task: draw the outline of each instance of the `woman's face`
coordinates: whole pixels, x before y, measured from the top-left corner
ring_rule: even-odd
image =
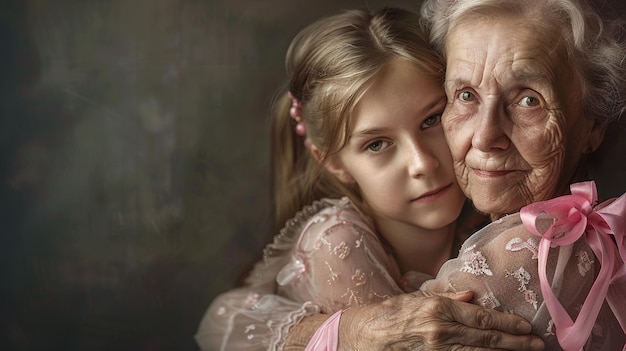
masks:
[[[528,22],[509,20],[495,20],[465,21],[450,30],[446,46],[447,63],[445,88],[448,101],[443,117],[443,124],[454,161],[455,172],[462,189],[480,211],[496,216],[514,212],[532,202],[547,199],[566,191],[582,155],[589,146],[590,140],[597,131],[592,120],[583,116],[579,85],[572,66],[557,55],[563,51],[557,43],[558,36],[552,31],[542,31]]]

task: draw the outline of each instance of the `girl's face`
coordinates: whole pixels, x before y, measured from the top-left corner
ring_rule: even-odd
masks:
[[[378,225],[397,229],[409,226],[430,230],[439,229],[451,223],[458,217],[465,199],[455,179],[450,152],[446,142],[441,124],[441,116],[447,100],[440,82],[421,73],[420,69],[406,61],[394,58],[381,73],[356,107],[347,145],[338,153],[330,157],[327,168],[344,182],[357,184],[366,203],[371,210]]]

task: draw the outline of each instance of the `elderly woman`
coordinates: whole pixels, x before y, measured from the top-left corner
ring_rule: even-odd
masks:
[[[597,11],[586,2],[575,0],[425,0],[422,15],[429,20],[432,41],[441,51],[446,63],[446,91],[448,103],[442,119],[454,160],[459,183],[477,209],[503,221],[492,224],[477,236],[492,238],[487,242],[466,243],[459,258],[446,265],[435,280],[426,283],[422,291],[390,298],[383,303],[346,310],[339,325],[338,350],[416,349],[421,350],[478,349],[541,350],[544,341],[549,349],[559,348],[559,344],[580,345],[586,349],[616,350],[623,347],[625,320],[615,321],[613,306],[603,305],[594,325],[570,329],[588,331],[572,343],[568,327],[577,323],[578,307],[587,312],[585,297],[593,290],[593,297],[600,302],[619,284],[624,284],[623,256],[603,240],[605,251],[592,249],[583,236],[555,254],[547,255],[545,243],[540,244],[520,217],[507,216],[530,204],[567,194],[572,183],[586,179],[588,157],[602,142],[609,122],[620,117],[626,108],[626,41],[621,27],[600,18]],[[312,313],[289,329],[285,349],[302,349],[327,316]],[[594,282],[608,256],[613,256],[612,286],[597,294]],[[475,317],[467,296],[451,299],[433,296],[432,291],[459,291],[474,290],[473,302],[486,307]],[[543,342],[523,334],[529,331],[505,312],[513,312],[530,319],[533,331]],[[558,295],[546,306],[546,288]],[[553,322],[549,316],[559,307],[566,309]],[[499,291],[498,285],[485,283],[488,277],[504,283]],[[536,232],[543,235],[547,225]],[[570,280],[571,272],[579,275]],[[571,301],[562,307],[563,299]],[[497,256],[498,251],[510,254]],[[540,246],[543,253],[538,261]]]
[[[432,41],[443,54],[446,64],[445,90],[449,100],[442,120],[454,160],[457,179],[477,209],[490,214],[494,221],[529,204],[550,199],[568,192],[571,183],[587,179],[587,158],[602,142],[608,123],[622,115],[626,106],[626,54],[623,33],[609,22],[604,22],[585,2],[544,0],[518,1],[465,1],[431,0],[424,4],[421,15],[429,21]],[[605,248],[591,249],[589,243],[596,235],[595,229],[576,240],[573,236],[568,244],[548,254],[549,245],[557,246],[557,239],[550,243],[547,228],[553,223],[564,223],[553,208],[559,206],[569,211],[571,197],[526,207],[519,215],[505,217],[476,234],[461,249],[460,257],[447,263],[434,281],[427,282],[421,289],[436,291],[472,289],[475,303],[521,315],[532,321],[535,335],[543,335],[547,348],[617,350],[624,346],[624,334],[613,314],[617,315],[626,330],[626,310],[623,306],[626,289],[626,279],[615,278],[612,284],[622,295],[614,295],[613,310],[608,305],[591,309],[591,299],[603,301],[606,295],[596,295],[601,282],[592,287],[594,274],[623,274],[626,250],[618,236],[622,258],[608,239]],[[591,207],[597,201],[593,184],[580,184],[572,189],[575,194],[588,197]],[[565,237],[574,232],[568,228],[557,234]],[[624,217],[626,209],[620,207],[615,214]],[[542,216],[552,222],[537,224]],[[547,267],[551,277],[540,277]],[[626,226],[617,229],[624,235]],[[544,252],[539,246],[544,239]]]

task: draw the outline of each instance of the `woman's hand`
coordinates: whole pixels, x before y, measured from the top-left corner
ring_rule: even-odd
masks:
[[[520,317],[484,308],[468,303],[472,297],[472,292],[435,294],[421,291],[396,296],[377,304],[346,310],[341,318],[338,351],[369,350],[452,350],[459,351],[499,349],[524,351],[529,350],[543,350],[543,343],[540,338],[530,334],[531,325]]]

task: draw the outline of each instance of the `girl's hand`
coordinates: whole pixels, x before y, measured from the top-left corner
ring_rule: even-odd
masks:
[[[529,334],[531,330],[530,324],[520,317],[484,308],[468,303],[472,297],[472,292],[432,294],[428,292],[418,291],[413,293],[396,296],[377,304],[345,310],[341,318],[338,351],[369,350],[444,350],[467,351],[500,349],[524,351],[529,350],[543,350],[544,344],[539,337]]]

